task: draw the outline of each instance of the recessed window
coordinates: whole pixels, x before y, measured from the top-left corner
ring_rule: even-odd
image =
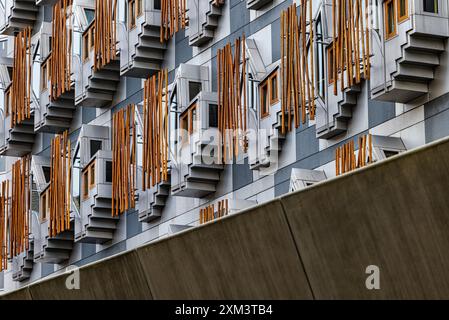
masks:
[[[89,56],[89,44],[90,46],[89,37],[89,32],[86,32],[83,36],[83,61],[84,61],[88,60]]]
[[[260,88],[260,104],[261,116],[262,118],[268,116],[269,114],[268,92],[268,82],[265,82]]]
[[[388,158],[395,156],[399,154],[399,151],[387,150],[383,150],[385,157]]]
[[[48,87],[48,60],[47,60],[43,62],[41,68],[41,90],[43,91],[47,89]]]
[[[392,0],[386,0],[385,3],[385,32],[386,38],[387,40],[391,38],[396,35],[396,27],[395,8],[394,1]]]
[[[200,92],[202,88],[202,86],[201,82],[199,82],[189,81],[189,101],[192,101]]]
[[[51,168],[47,166],[43,166],[42,169],[46,183],[50,183],[51,175]]]
[[[89,177],[90,175],[89,182],[89,189],[91,189],[95,187],[95,162],[90,166],[89,173]]]
[[[50,208],[50,196],[49,189],[48,189],[42,193],[40,197],[40,214],[39,216],[40,222],[44,222],[48,219]]]
[[[98,151],[102,149],[102,141],[98,140],[92,140],[94,139],[90,140],[90,157],[92,158]]]
[[[89,37],[90,39],[89,45],[89,49],[91,52],[94,48],[95,44],[95,28],[93,25],[90,29],[90,33]]]
[[[399,23],[408,19],[408,0],[397,0],[397,4],[398,20]]]
[[[10,112],[11,98],[11,87],[9,87],[5,92],[5,115],[8,116],[9,116]]]
[[[161,0],[154,0],[154,9],[157,10],[161,10]]]
[[[143,12],[143,0],[135,0],[137,1],[137,5],[136,9],[137,13],[137,17],[141,16]]]
[[[129,0],[128,5],[129,23],[129,28],[131,29],[135,27],[136,25],[136,0]]]
[[[194,133],[198,131],[199,123],[199,118],[198,109],[196,104],[194,104],[190,107],[181,115],[180,120],[180,126],[181,132],[180,136],[182,140],[181,142],[183,143],[189,141],[189,136]]]
[[[92,22],[95,17],[95,10],[86,8],[84,8],[84,12],[86,17],[87,24],[90,24]]]
[[[328,60],[328,72],[327,70],[328,76],[328,80],[329,84],[332,84],[334,81],[334,56],[333,54],[334,52],[332,44],[331,44],[327,50]]]
[[[210,104],[209,107],[209,127],[214,128],[218,127],[218,105],[214,104]]]
[[[112,183],[112,162],[110,161],[106,161],[106,169],[105,182],[110,183]]]
[[[87,199],[89,195],[89,173],[87,169],[84,173],[83,171],[82,187],[83,193],[83,199]]]
[[[424,2],[424,11],[426,12],[433,13],[437,14],[438,12],[438,0],[423,0]]]
[[[278,75],[277,71],[274,72],[263,81],[259,87],[260,89],[260,103],[261,117],[265,117],[265,116],[269,115],[269,106],[276,104],[279,100],[279,90]]]

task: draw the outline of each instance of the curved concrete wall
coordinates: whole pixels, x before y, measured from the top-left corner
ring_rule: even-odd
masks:
[[[66,275],[60,275],[2,297],[8,299],[271,299],[388,299],[449,298],[449,195],[449,140],[447,139],[310,188],[238,214],[85,267],[81,268],[81,289],[70,291],[65,288]],[[366,269],[370,264],[380,267],[380,290],[369,290],[365,287]]]

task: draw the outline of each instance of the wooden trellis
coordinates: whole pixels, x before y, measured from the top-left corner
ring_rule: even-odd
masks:
[[[49,78],[50,80],[50,97],[52,102],[66,92],[71,90],[71,77],[72,37],[71,14],[73,0],[60,0],[53,6],[52,35],[52,43],[51,54],[49,58],[50,72]],[[66,25],[68,21],[70,25]]]
[[[12,186],[11,209],[11,213],[9,229],[10,240],[9,245],[9,250],[11,257],[15,257],[29,249],[29,241],[30,225],[29,214],[31,202],[30,175],[30,170],[31,156],[26,156],[13,164],[12,169]]]
[[[50,204],[49,231],[50,237],[54,237],[61,233],[70,229],[70,205],[71,183],[71,142],[68,136],[68,132],[66,130],[64,133],[56,136],[51,143],[51,173],[49,190],[50,192]]]
[[[20,124],[25,120],[30,119],[31,115],[31,68],[32,64],[31,51],[31,28],[27,27],[15,37],[13,72],[12,73],[11,98],[11,127],[15,127],[16,124]]]
[[[295,126],[298,129],[301,119],[304,124],[307,119],[307,109],[309,113],[310,120],[314,120],[316,107],[315,102],[315,71],[313,67],[308,67],[314,65],[314,52],[313,48],[314,40],[314,33],[312,25],[312,0],[301,0],[300,15],[298,19],[295,3],[281,13],[281,79],[282,89],[281,110],[282,126],[281,130],[283,135],[292,129],[292,119],[294,120]],[[309,16],[306,15],[309,10]]]
[[[160,40],[162,43],[172,38],[174,34],[180,30],[185,28],[188,24],[186,12],[186,0],[161,0],[161,17]]]
[[[229,42],[223,49],[219,49],[217,53],[217,63],[218,103],[218,126],[220,134],[222,153],[220,156],[225,162],[233,157],[237,157],[241,146],[246,150],[247,146],[246,136],[247,126],[247,92],[246,69],[246,51],[245,36],[235,40],[234,47],[234,53]]]
[[[336,149],[336,176],[352,171],[356,169],[364,167],[373,162],[373,157],[372,134],[359,136],[358,140],[359,150],[358,155],[356,158],[355,149],[355,144],[353,140]]]
[[[118,0],[96,0],[95,15],[95,20],[94,25],[95,29],[94,40],[94,69],[95,71],[107,65],[116,59],[117,52],[116,45],[117,14]]]
[[[168,180],[168,127],[169,123],[168,90],[168,70],[163,70],[145,81],[144,88],[144,101],[143,108],[144,118],[143,147],[143,165],[142,186],[144,190],[161,182]]]
[[[368,0],[364,1],[364,9],[362,4],[363,0],[332,0],[332,25],[333,31],[332,56],[332,79],[334,79],[334,94],[336,95],[338,90],[336,81],[340,80],[340,90],[343,91],[347,88],[360,83],[362,78],[370,79],[370,56],[369,15]],[[346,82],[345,79],[345,72],[346,74]]]
[[[9,208],[8,204],[9,194],[9,180],[2,182],[1,186],[0,205],[0,272],[6,270],[8,266],[8,249],[7,240],[8,242],[7,234],[8,216]]]
[[[130,209],[135,207],[136,166],[136,138],[135,113],[135,105],[129,105],[125,108],[120,110],[113,115],[112,132],[113,151],[112,204],[112,216],[118,216]]]
[[[210,222],[228,215],[229,213],[229,204],[228,199],[217,202],[218,203],[217,214],[215,214],[215,205],[213,204],[201,209],[200,210],[200,225]]]

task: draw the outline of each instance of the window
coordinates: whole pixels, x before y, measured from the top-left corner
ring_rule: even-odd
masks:
[[[53,47],[53,39],[51,35],[49,38],[49,52],[51,52]]]
[[[98,140],[92,140],[94,139],[90,140],[90,155],[91,159],[100,149],[101,151],[102,145],[102,141]]]
[[[106,167],[105,182],[112,183],[112,162],[110,161],[106,161]]]
[[[278,102],[278,82],[277,73],[274,73],[270,78],[270,104],[272,105]]]
[[[50,208],[49,203],[50,203],[50,199],[49,188],[41,194],[40,201],[40,216],[39,218],[41,222],[42,222],[46,221],[49,215]]]
[[[9,87],[5,92],[5,116],[9,116],[10,112],[11,96],[11,87]]]
[[[83,199],[87,199],[89,196],[89,190],[93,189],[95,186],[96,181],[95,176],[95,166],[96,162],[94,161],[86,167],[83,171],[82,185],[83,195]]]
[[[51,168],[47,166],[43,166],[42,169],[46,183],[50,183],[51,175]]]
[[[84,8],[84,12],[86,17],[87,24],[89,24],[94,20],[95,16],[95,10],[86,8]]]
[[[385,3],[385,35],[387,40],[391,38],[396,35],[396,22],[395,13],[394,0],[386,0]]]
[[[157,10],[161,10],[161,0],[154,0],[154,9]]]
[[[189,81],[189,101],[192,101],[200,92],[202,88],[202,86],[201,82],[199,82]]]
[[[187,142],[188,140],[188,122],[189,124],[188,117],[188,111],[181,115],[180,121],[181,139],[181,143]]]
[[[89,32],[86,32],[83,36],[83,61],[84,61],[88,60],[89,56],[89,47],[90,43],[89,38]]]
[[[190,135],[198,131],[199,122],[198,109],[196,104],[194,104],[190,107],[181,115],[180,120],[181,138],[183,143],[188,141]]]
[[[137,2],[137,8],[136,6],[137,13],[137,17],[141,16],[143,12],[143,0],[136,0]]]
[[[83,184],[83,199],[87,199],[89,195],[89,183],[88,174],[88,170],[83,173],[82,186]]]
[[[262,118],[269,115],[269,107],[279,101],[279,96],[278,91],[279,93],[278,75],[276,70],[269,76],[264,80],[260,86],[260,96],[261,116]]]
[[[209,107],[209,126],[210,128],[214,128],[218,127],[218,105],[214,104],[210,104]]]
[[[316,67],[317,81],[318,93],[323,100],[325,96],[325,64],[324,59],[325,59],[324,55],[323,34],[322,30],[321,15],[317,18],[316,27],[316,44],[317,42],[316,49]]]
[[[135,27],[136,25],[136,0],[129,0],[128,5],[129,23],[129,28],[131,29]]]
[[[90,53],[94,48],[95,42],[95,25],[93,22],[84,33],[83,36],[83,60],[84,62],[89,59]]]
[[[329,84],[332,84],[334,81],[334,57],[333,53],[334,53],[333,49],[333,45],[331,44],[327,50],[328,60],[328,80]]]
[[[408,0],[397,0],[397,5],[398,19],[398,23],[400,23],[408,19]]]
[[[438,12],[438,0],[423,0],[424,2],[424,11],[429,13],[433,13],[437,14]]]
[[[47,89],[48,85],[48,74],[49,76],[48,67],[48,63],[47,65],[48,60],[47,60],[43,62],[41,68],[41,91],[43,91]]]
[[[268,116],[269,114],[268,95],[268,81],[261,86],[260,93],[260,98],[261,112],[261,116],[262,118]]]

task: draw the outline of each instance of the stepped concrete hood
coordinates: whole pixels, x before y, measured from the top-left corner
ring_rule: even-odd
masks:
[[[65,285],[68,274],[61,274],[3,296],[4,299],[261,299],[411,299],[429,298],[447,299],[449,295],[449,200],[447,193],[449,186],[449,139],[445,139],[365,168],[223,219],[144,246],[117,256],[80,268],[80,290],[67,290]],[[380,290],[366,290],[365,283],[367,278],[366,268],[374,264],[380,268]]]

